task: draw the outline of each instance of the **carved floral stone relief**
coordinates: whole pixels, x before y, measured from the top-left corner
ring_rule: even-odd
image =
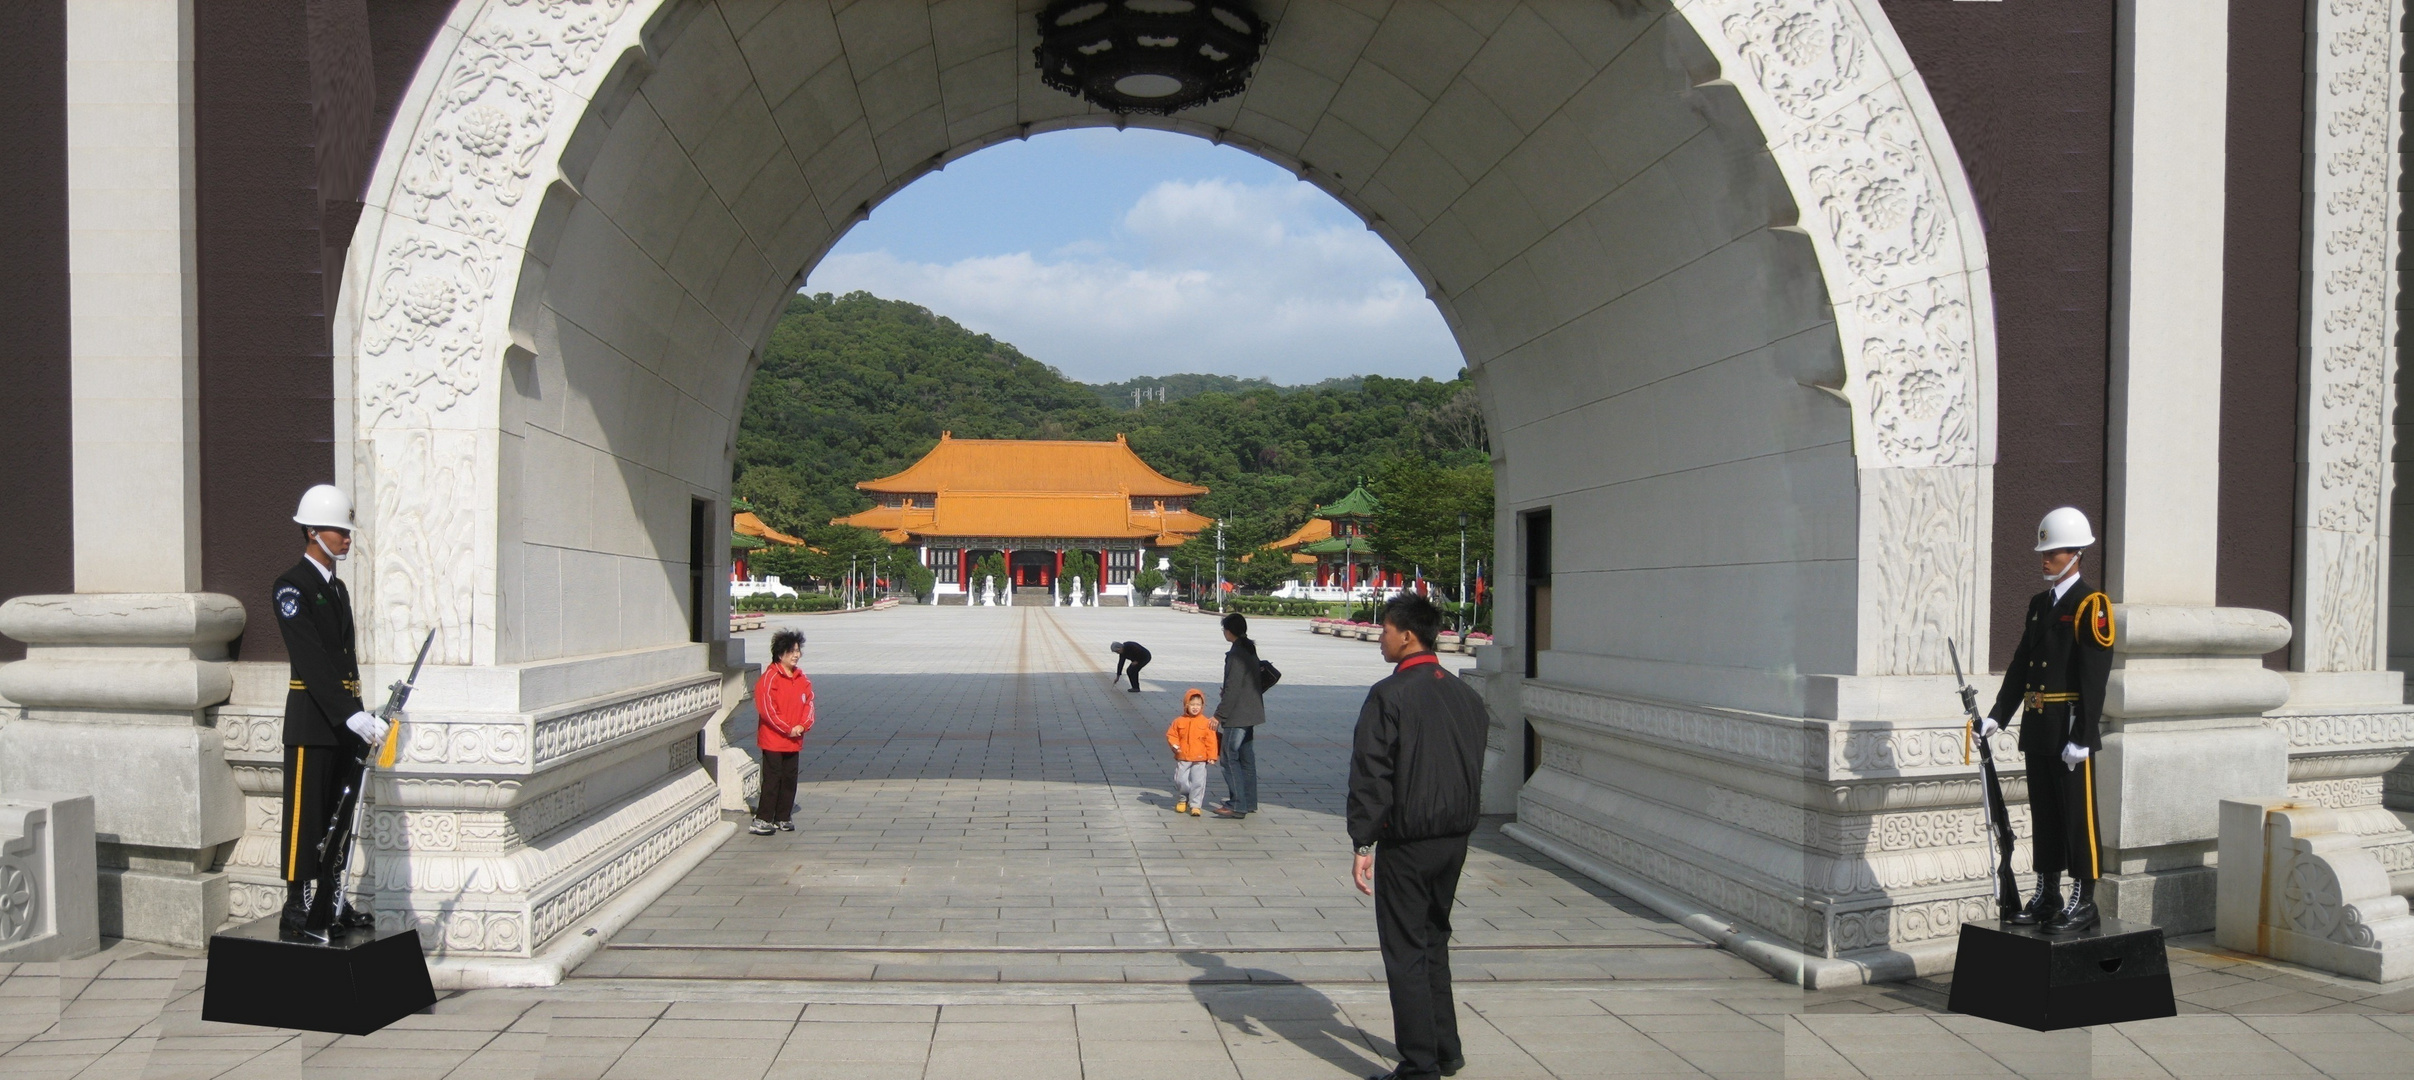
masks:
[[[2315,64],[2309,121],[2308,262],[2306,268],[2305,456],[2310,472],[2300,494],[2309,531],[2300,568],[2300,658],[2305,671],[2373,670],[2385,666],[2386,570],[2381,533],[2391,470],[2386,402],[2394,375],[2395,233],[2391,219],[2396,115],[2390,99],[2397,65],[2396,0],[2318,0],[2312,7]]]

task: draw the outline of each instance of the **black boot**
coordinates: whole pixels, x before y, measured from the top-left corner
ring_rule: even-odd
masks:
[[[2037,925],[2059,913],[2063,905],[2060,887],[2060,873],[2056,871],[2042,871],[2038,877],[2038,892],[2026,907],[2004,920],[2008,925],[2027,926]]]
[[[287,897],[280,916],[279,933],[281,940],[292,941],[305,940],[309,900],[308,884],[299,880],[288,882]]]
[[[2080,878],[2075,881],[2076,889],[2068,905],[2044,924],[2043,929],[2046,933],[2055,935],[2072,934],[2096,928],[2100,925],[2100,915],[2093,898],[2095,880],[2091,878]]]
[[[339,936],[352,933],[367,933],[374,930],[374,916],[369,912],[352,904],[350,894],[341,894],[344,902],[342,909],[331,925],[332,933]]]
[[[327,943],[335,932],[334,926],[335,920],[334,901],[337,894],[337,886],[332,882],[322,879],[315,883],[303,929],[304,939],[319,943]]]

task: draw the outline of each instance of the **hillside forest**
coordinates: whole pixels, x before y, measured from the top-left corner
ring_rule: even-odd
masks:
[[[1364,482],[1385,504],[1375,545],[1385,561],[1455,585],[1460,513],[1468,514],[1469,563],[1491,561],[1492,486],[1488,440],[1471,381],[1366,376],[1297,387],[1218,375],[1148,377],[1104,386],[1079,383],[1013,347],[913,304],[858,293],[796,295],[772,334],[745,404],[737,446],[734,494],[770,524],[822,548],[823,558],[792,557],[788,575],[828,576],[818,562],[890,555],[877,534],[828,522],[872,505],[852,484],[902,470],[929,450],[945,430],[960,438],[1104,440],[1125,433],[1138,456],[1165,475],[1211,488],[1196,509],[1226,522],[1227,574],[1248,588],[1270,588],[1294,573],[1287,559],[1236,557],[1293,531],[1316,509]],[[1193,543],[1175,552],[1177,581],[1212,547]],[[1151,390],[1137,408],[1132,390]]]

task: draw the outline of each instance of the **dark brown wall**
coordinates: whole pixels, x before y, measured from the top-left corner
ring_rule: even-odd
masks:
[[[2036,0],[1991,4],[1922,0],[1884,0],[1884,7],[1932,95],[1969,175],[1986,230],[1996,316],[1998,452],[1994,486],[1992,660],[1997,669],[2010,659],[2027,599],[2039,587],[2032,550],[2036,521],[2058,505],[2078,505],[2103,529],[2107,408],[2115,6],[2105,0]]]
[[[364,0],[310,0],[303,4],[197,4],[195,95],[204,588],[241,598],[252,612],[238,655],[245,659],[279,659],[284,653],[261,600],[274,576],[300,556],[301,539],[289,516],[296,497],[310,484],[334,480],[331,314],[349,237],[382,136],[381,116],[390,116],[449,5],[425,0],[368,5]]]
[[[2306,10],[2294,0],[2231,4],[2225,224],[2220,497],[2216,603],[2261,609],[2292,616],[2299,403],[2303,146]],[[2266,657],[2272,666],[2285,667],[2287,651]]]
[[[13,0],[0,6],[0,112],[0,228],[0,597],[73,591],[70,395],[70,342],[67,245],[64,0]],[[0,636],[0,661],[22,658],[23,645]]]

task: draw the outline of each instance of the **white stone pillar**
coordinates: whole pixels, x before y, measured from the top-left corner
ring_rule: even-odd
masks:
[[[191,0],[79,0],[67,7],[67,120],[71,302],[75,581],[77,592],[188,592],[200,585],[193,85]]]
[[[2182,933],[2212,928],[2214,916],[2213,854],[2220,798],[2279,794],[2285,789],[2286,741],[2258,718],[2287,699],[2286,680],[2263,668],[2258,657],[2286,642],[2287,622],[2275,613],[2216,609],[2226,151],[2227,24],[2193,0],[2123,0],[2119,8],[2111,362],[2107,449],[2107,505],[2097,575],[2116,601],[2120,645],[2104,708],[2107,731],[2095,774],[2104,877],[2097,896],[2109,914]]]
[[[232,682],[225,644],[240,633],[246,613],[233,598],[202,593],[199,502],[192,0],[80,0],[67,6],[67,121],[71,299],[74,595],[17,597],[0,610],[0,631],[29,644],[28,659],[0,671],[0,692],[25,709],[0,730],[0,788],[40,787],[94,797],[101,933],[199,947],[229,914],[226,850],[242,833],[241,801],[217,730],[203,723],[205,710],[227,699]]]
[[[2122,0],[2116,93],[2115,184],[2110,407],[2103,581],[2114,596],[2128,603],[2213,604],[2217,533],[2226,121],[2227,25],[2223,18],[2208,18],[2201,0]]]

